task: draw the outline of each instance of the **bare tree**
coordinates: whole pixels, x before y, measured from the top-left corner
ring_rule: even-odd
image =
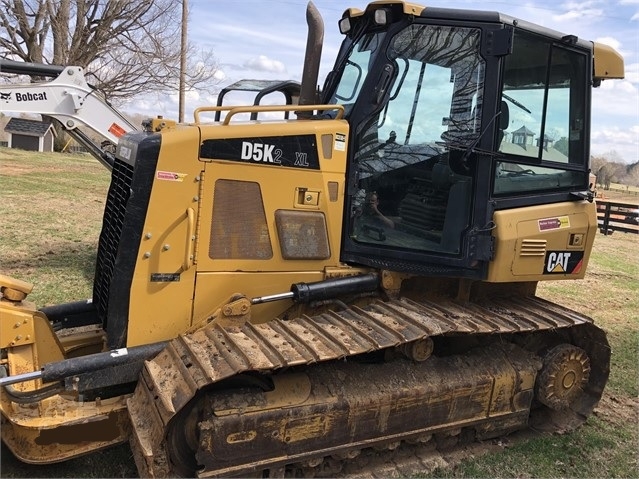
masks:
[[[639,162],[627,166],[627,171],[626,184],[634,186],[639,186]]]
[[[611,183],[620,183],[628,185],[633,185],[635,181],[631,175],[633,165],[628,165],[622,162],[612,160],[620,157],[617,153],[613,151],[603,155],[591,158],[591,171],[595,173],[597,177],[597,183],[601,185],[605,191],[610,189]]]
[[[142,93],[156,92],[165,93],[178,91],[180,64],[181,3],[173,0],[0,0],[0,55],[29,62],[82,66],[91,77],[91,83],[110,100],[125,100]],[[217,65],[211,51],[198,50],[189,44],[187,51],[186,88],[212,91],[216,83],[214,75]]]

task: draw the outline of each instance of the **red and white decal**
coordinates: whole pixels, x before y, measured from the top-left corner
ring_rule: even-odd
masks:
[[[181,173],[162,171],[158,171],[155,177],[159,180],[167,181],[182,182],[187,175],[188,174]]]

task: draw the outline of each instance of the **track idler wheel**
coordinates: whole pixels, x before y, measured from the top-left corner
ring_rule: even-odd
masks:
[[[172,473],[177,477],[194,477],[196,471],[198,467],[196,457],[196,452],[199,446],[199,435],[198,424],[200,420],[202,405],[202,401],[197,401],[188,405],[178,413],[171,423],[168,431],[167,438],[168,451],[170,456]]]
[[[549,350],[543,359],[543,366],[536,382],[536,394],[538,401],[555,411],[567,410],[582,395],[590,376],[590,360],[584,350],[570,344],[561,344]]]

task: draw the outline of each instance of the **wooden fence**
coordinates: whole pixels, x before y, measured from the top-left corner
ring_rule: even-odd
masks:
[[[616,231],[639,234],[639,205],[630,203],[620,202],[615,202],[603,199],[596,199],[597,209],[597,215],[600,232],[603,234],[609,235]]]

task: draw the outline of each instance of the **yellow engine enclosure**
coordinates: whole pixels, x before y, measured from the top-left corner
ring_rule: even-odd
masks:
[[[513,282],[570,279],[583,279],[597,230],[596,207],[594,203],[583,201],[581,202],[568,202],[499,211],[494,214],[495,229],[493,234],[495,251],[495,256],[489,267],[487,282]]]

